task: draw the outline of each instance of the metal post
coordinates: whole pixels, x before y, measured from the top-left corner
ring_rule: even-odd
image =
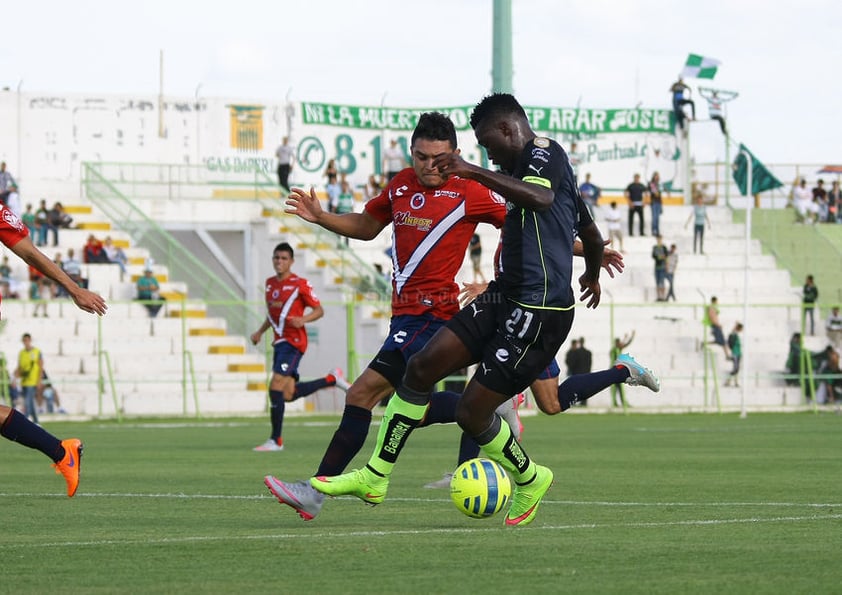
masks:
[[[745,148],[739,152],[745,156],[747,168],[746,191],[745,243],[744,282],[743,315],[743,328],[741,342],[743,353],[748,342],[747,337],[749,332],[748,315],[749,307],[750,273],[749,263],[751,238],[753,201],[752,174],[753,165],[752,156]],[[741,355],[741,372],[742,378],[740,402],[740,418],[746,418],[747,414],[745,401],[748,378],[748,372],[747,357]]]
[[[492,88],[493,92],[513,93],[512,83],[513,71],[512,33],[511,0],[494,0],[493,8]]]

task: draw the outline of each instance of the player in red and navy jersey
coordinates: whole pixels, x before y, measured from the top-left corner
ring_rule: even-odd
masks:
[[[29,420],[17,411],[4,405],[0,405],[0,435],[10,440],[40,451],[53,460],[56,472],[62,474],[66,480],[68,497],[72,497],[77,492],[83,447],[82,441],[75,438],[60,440]],[[30,239],[28,229],[16,215],[5,206],[0,205],[0,241],[29,265],[57,283],[64,289],[78,307],[84,311],[102,316],[106,313],[107,307],[102,297],[79,286],[59,267],[37,249]]]
[[[298,365],[306,350],[308,341],[305,324],[316,321],[324,315],[323,307],[309,282],[290,271],[294,260],[294,250],[290,244],[282,242],[273,249],[272,263],[276,274],[265,281],[265,299],[267,315],[260,327],[250,338],[253,344],[257,345],[266,330],[273,328],[273,374],[269,386],[271,434],[267,441],[252,450],[264,452],[283,450],[282,428],[286,402],[307,396],[323,388],[338,386],[344,390],[349,386],[337,367],[324,377],[306,382],[299,382]]]
[[[445,178],[432,163],[438,156],[458,151],[456,133],[452,122],[442,113],[421,114],[411,140],[412,167],[401,171],[378,196],[369,201],[362,213],[334,214],[323,211],[313,189],[309,193],[294,188],[287,201],[286,211],[344,236],[364,240],[374,239],[387,225],[392,225],[393,277],[392,315],[389,333],[379,352],[348,390],[342,419],[315,474],[321,476],[341,473],[363,446],[371,421],[371,410],[400,385],[408,359],[415,353],[459,310],[458,287],[454,280],[461,266],[467,246],[478,223],[485,222],[500,228],[505,218],[505,200],[479,183],[457,177]],[[293,507],[305,521],[314,518],[320,510],[324,498],[306,480],[288,484],[268,475],[264,481],[278,500]],[[453,421],[458,393],[435,393],[425,416],[424,425]]]

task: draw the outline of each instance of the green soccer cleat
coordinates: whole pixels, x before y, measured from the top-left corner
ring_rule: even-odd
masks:
[[[548,468],[536,464],[536,475],[532,482],[526,485],[519,485],[515,484],[512,496],[512,502],[505,520],[505,526],[524,526],[533,521],[542,498],[553,483],[553,472]]]
[[[330,496],[353,495],[371,505],[382,503],[385,498],[389,481],[387,477],[379,476],[366,467],[333,477],[319,476],[310,478],[310,485],[319,492]]]

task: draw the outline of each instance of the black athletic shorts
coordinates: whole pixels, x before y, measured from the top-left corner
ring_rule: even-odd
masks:
[[[501,394],[512,395],[521,392],[538,377],[550,364],[566,339],[573,323],[574,309],[562,310],[539,309],[522,306],[506,299],[499,291],[496,283],[492,282],[486,291],[448,322],[447,327],[459,337],[472,354],[479,366],[474,377],[485,387]]]

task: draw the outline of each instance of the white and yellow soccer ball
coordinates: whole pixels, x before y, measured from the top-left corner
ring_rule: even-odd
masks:
[[[486,459],[476,458],[466,461],[458,466],[453,475],[450,486],[451,499],[459,510],[468,516],[475,518],[485,518],[490,517],[499,512],[507,506],[511,497],[512,488],[510,480],[503,467],[497,463]]]

